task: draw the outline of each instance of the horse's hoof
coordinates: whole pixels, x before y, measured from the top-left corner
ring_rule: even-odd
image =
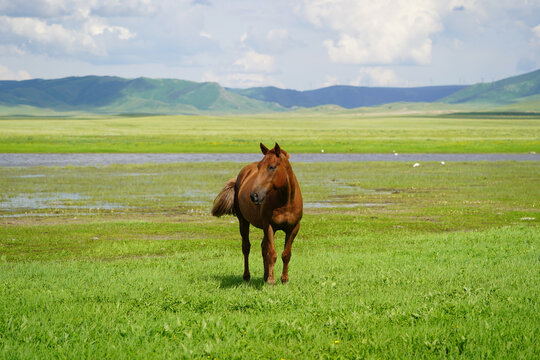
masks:
[[[282,284],[286,284],[289,280],[287,276],[287,278],[282,277],[281,280]]]
[[[276,282],[275,283],[275,279],[269,279],[266,281],[268,285],[274,286]]]
[[[243,277],[244,281],[249,282],[250,280],[250,274],[244,274]]]

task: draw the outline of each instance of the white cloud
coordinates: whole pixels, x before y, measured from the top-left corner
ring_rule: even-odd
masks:
[[[94,36],[103,35],[107,33],[115,34],[119,40],[128,40],[136,36],[133,32],[126,28],[121,26],[112,26],[105,24],[98,20],[94,19],[89,19],[85,26],[86,30],[90,35]]]
[[[1,65],[0,66],[0,80],[27,80],[31,78],[30,74],[27,71],[23,70],[13,71],[8,68],[8,67]]]
[[[406,84],[405,78],[416,85],[470,83],[484,79],[495,80],[514,74],[518,62],[520,71],[531,70],[539,64],[540,22],[537,15],[540,10],[540,0],[495,1],[489,0],[303,0],[296,2],[281,0],[271,2],[190,0],[0,0],[0,62],[11,69],[10,78],[17,77],[17,69],[24,69],[38,77],[65,76],[88,73],[117,74],[128,77],[146,76],[173,77],[197,80],[211,68],[225,84],[239,86],[275,85],[278,80],[290,88],[311,89],[318,86],[350,83],[380,85]]]
[[[443,29],[437,2],[429,0],[403,0],[399,1],[387,0],[376,1],[366,0],[305,0],[303,11],[308,20],[324,30],[329,30],[335,34],[333,38],[325,40],[323,44],[327,49],[330,58],[333,62],[361,64],[387,64],[409,62],[420,64],[429,64],[431,60],[432,41],[431,36]]]
[[[283,87],[283,84],[279,82],[275,79],[269,76],[261,74],[249,73],[233,73],[218,75],[211,71],[205,72],[202,77],[202,81],[215,82],[227,87],[245,88],[263,86],[274,86]]]
[[[242,33],[242,34],[240,38],[240,41],[243,47],[244,46],[245,46],[246,41],[248,37],[248,36],[247,32],[246,32]]]
[[[540,24],[532,28],[533,34],[534,34],[536,38],[540,39]]]
[[[6,44],[5,46],[13,45],[20,49],[20,45],[26,50],[51,54],[59,54],[63,53],[71,55],[76,54],[89,54],[101,56],[107,55],[106,48],[98,43],[100,37],[110,34],[115,38],[121,40],[128,40],[134,37],[135,33],[124,27],[120,26],[112,26],[105,23],[98,19],[90,18],[78,25],[80,28],[74,29],[66,26],[60,23],[51,23],[37,18],[25,17],[14,17],[0,16],[0,34],[4,34],[5,37],[11,39],[12,44]]]
[[[12,18],[5,16],[0,16],[0,30],[20,37],[24,39],[42,44],[46,46],[53,45],[64,48],[69,53],[83,50],[97,54],[100,52],[93,38],[88,34],[68,29],[59,24],[48,24],[44,21],[34,18],[22,17],[24,18]]]
[[[327,87],[331,86],[336,85],[339,83],[339,79],[338,78],[333,76],[328,75],[325,77],[325,81],[321,84],[321,87]]]
[[[269,73],[274,71],[274,57],[269,55],[259,53],[253,50],[249,50],[243,54],[240,58],[235,61],[234,64],[242,67],[245,72],[260,72]]]
[[[202,31],[199,33],[200,37],[210,39],[212,39],[211,33],[210,35],[208,32]]]
[[[401,85],[397,76],[393,70],[389,68],[379,67],[365,67],[360,69],[358,77],[350,83],[350,85],[361,86],[397,86]]]

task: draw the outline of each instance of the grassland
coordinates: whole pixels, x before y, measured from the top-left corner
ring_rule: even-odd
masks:
[[[415,168],[405,163],[343,163],[293,164],[305,198],[305,216],[293,250],[289,284],[270,287],[263,284],[258,230],[252,230],[252,282],[242,283],[242,258],[237,225],[232,217],[216,219],[208,215],[212,200],[225,181],[235,175],[241,165],[228,163],[216,164],[118,165],[103,167],[58,167],[2,168],[0,172],[0,346],[0,358],[139,358],[260,359],[441,358],[534,358],[538,356],[540,268],[539,162],[501,162],[497,163],[424,163]],[[283,245],[282,234],[276,244]]]
[[[78,152],[256,152],[260,141],[271,143],[278,141],[290,152],[331,152],[380,153],[396,151],[402,153],[513,153],[540,152],[540,116],[535,113],[491,113],[487,116],[473,113],[463,113],[459,115],[438,114],[435,110],[426,113],[426,105],[394,104],[383,108],[346,110],[329,107],[272,115],[202,116],[73,117],[59,118],[3,118],[0,122],[0,152],[46,153],[51,152],[71,153]]]

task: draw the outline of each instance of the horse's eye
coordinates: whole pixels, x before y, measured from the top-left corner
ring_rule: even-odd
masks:
[[[276,169],[276,166],[270,165],[268,166],[268,170],[273,171]]]

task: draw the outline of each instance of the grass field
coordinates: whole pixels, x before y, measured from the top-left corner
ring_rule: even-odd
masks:
[[[539,355],[540,231],[539,226],[540,162],[500,162],[492,163],[424,163],[415,168],[406,163],[341,163],[293,164],[304,194],[305,216],[293,250],[288,285],[265,286],[262,280],[262,262],[258,246],[262,232],[252,229],[251,282],[245,285],[242,279],[243,262],[237,223],[232,217],[217,219],[208,215],[212,200],[226,180],[236,175],[241,165],[229,163],[217,164],[117,165],[105,167],[60,167],[1,168],[0,179],[0,358],[120,358],[279,359],[423,358],[535,358]],[[534,120],[519,120],[511,125],[490,119],[483,128],[477,120],[476,131],[495,134],[513,129],[512,134],[526,132],[533,145],[539,143]],[[38,124],[39,138],[65,139],[72,135],[59,119],[55,128]],[[98,138],[106,126],[118,127],[125,119],[82,121],[79,136],[94,123]],[[3,149],[24,132],[24,121],[2,136],[9,140]],[[173,130],[183,118],[166,118],[158,129],[163,140],[167,122]],[[428,119],[399,118],[403,131]],[[439,126],[450,126],[454,119],[437,118]],[[372,130],[380,134],[392,130],[390,125]],[[278,236],[277,245],[283,247],[283,235]],[[122,136],[132,139],[127,127]],[[209,133],[207,140],[219,136]]]
[[[289,151],[295,153],[325,152],[344,153],[389,153],[394,150],[400,153],[517,153],[540,152],[540,115],[536,113],[491,113],[487,115],[471,113],[463,113],[458,115],[438,114],[435,110],[421,111],[409,104],[394,104],[391,109],[378,108],[349,110],[325,108],[292,112],[283,114],[223,116],[173,116],[121,117],[116,116],[84,118],[75,117],[57,118],[0,118],[0,152],[23,152],[27,153],[56,152],[212,152],[256,152],[260,141],[270,144],[277,140]]]

